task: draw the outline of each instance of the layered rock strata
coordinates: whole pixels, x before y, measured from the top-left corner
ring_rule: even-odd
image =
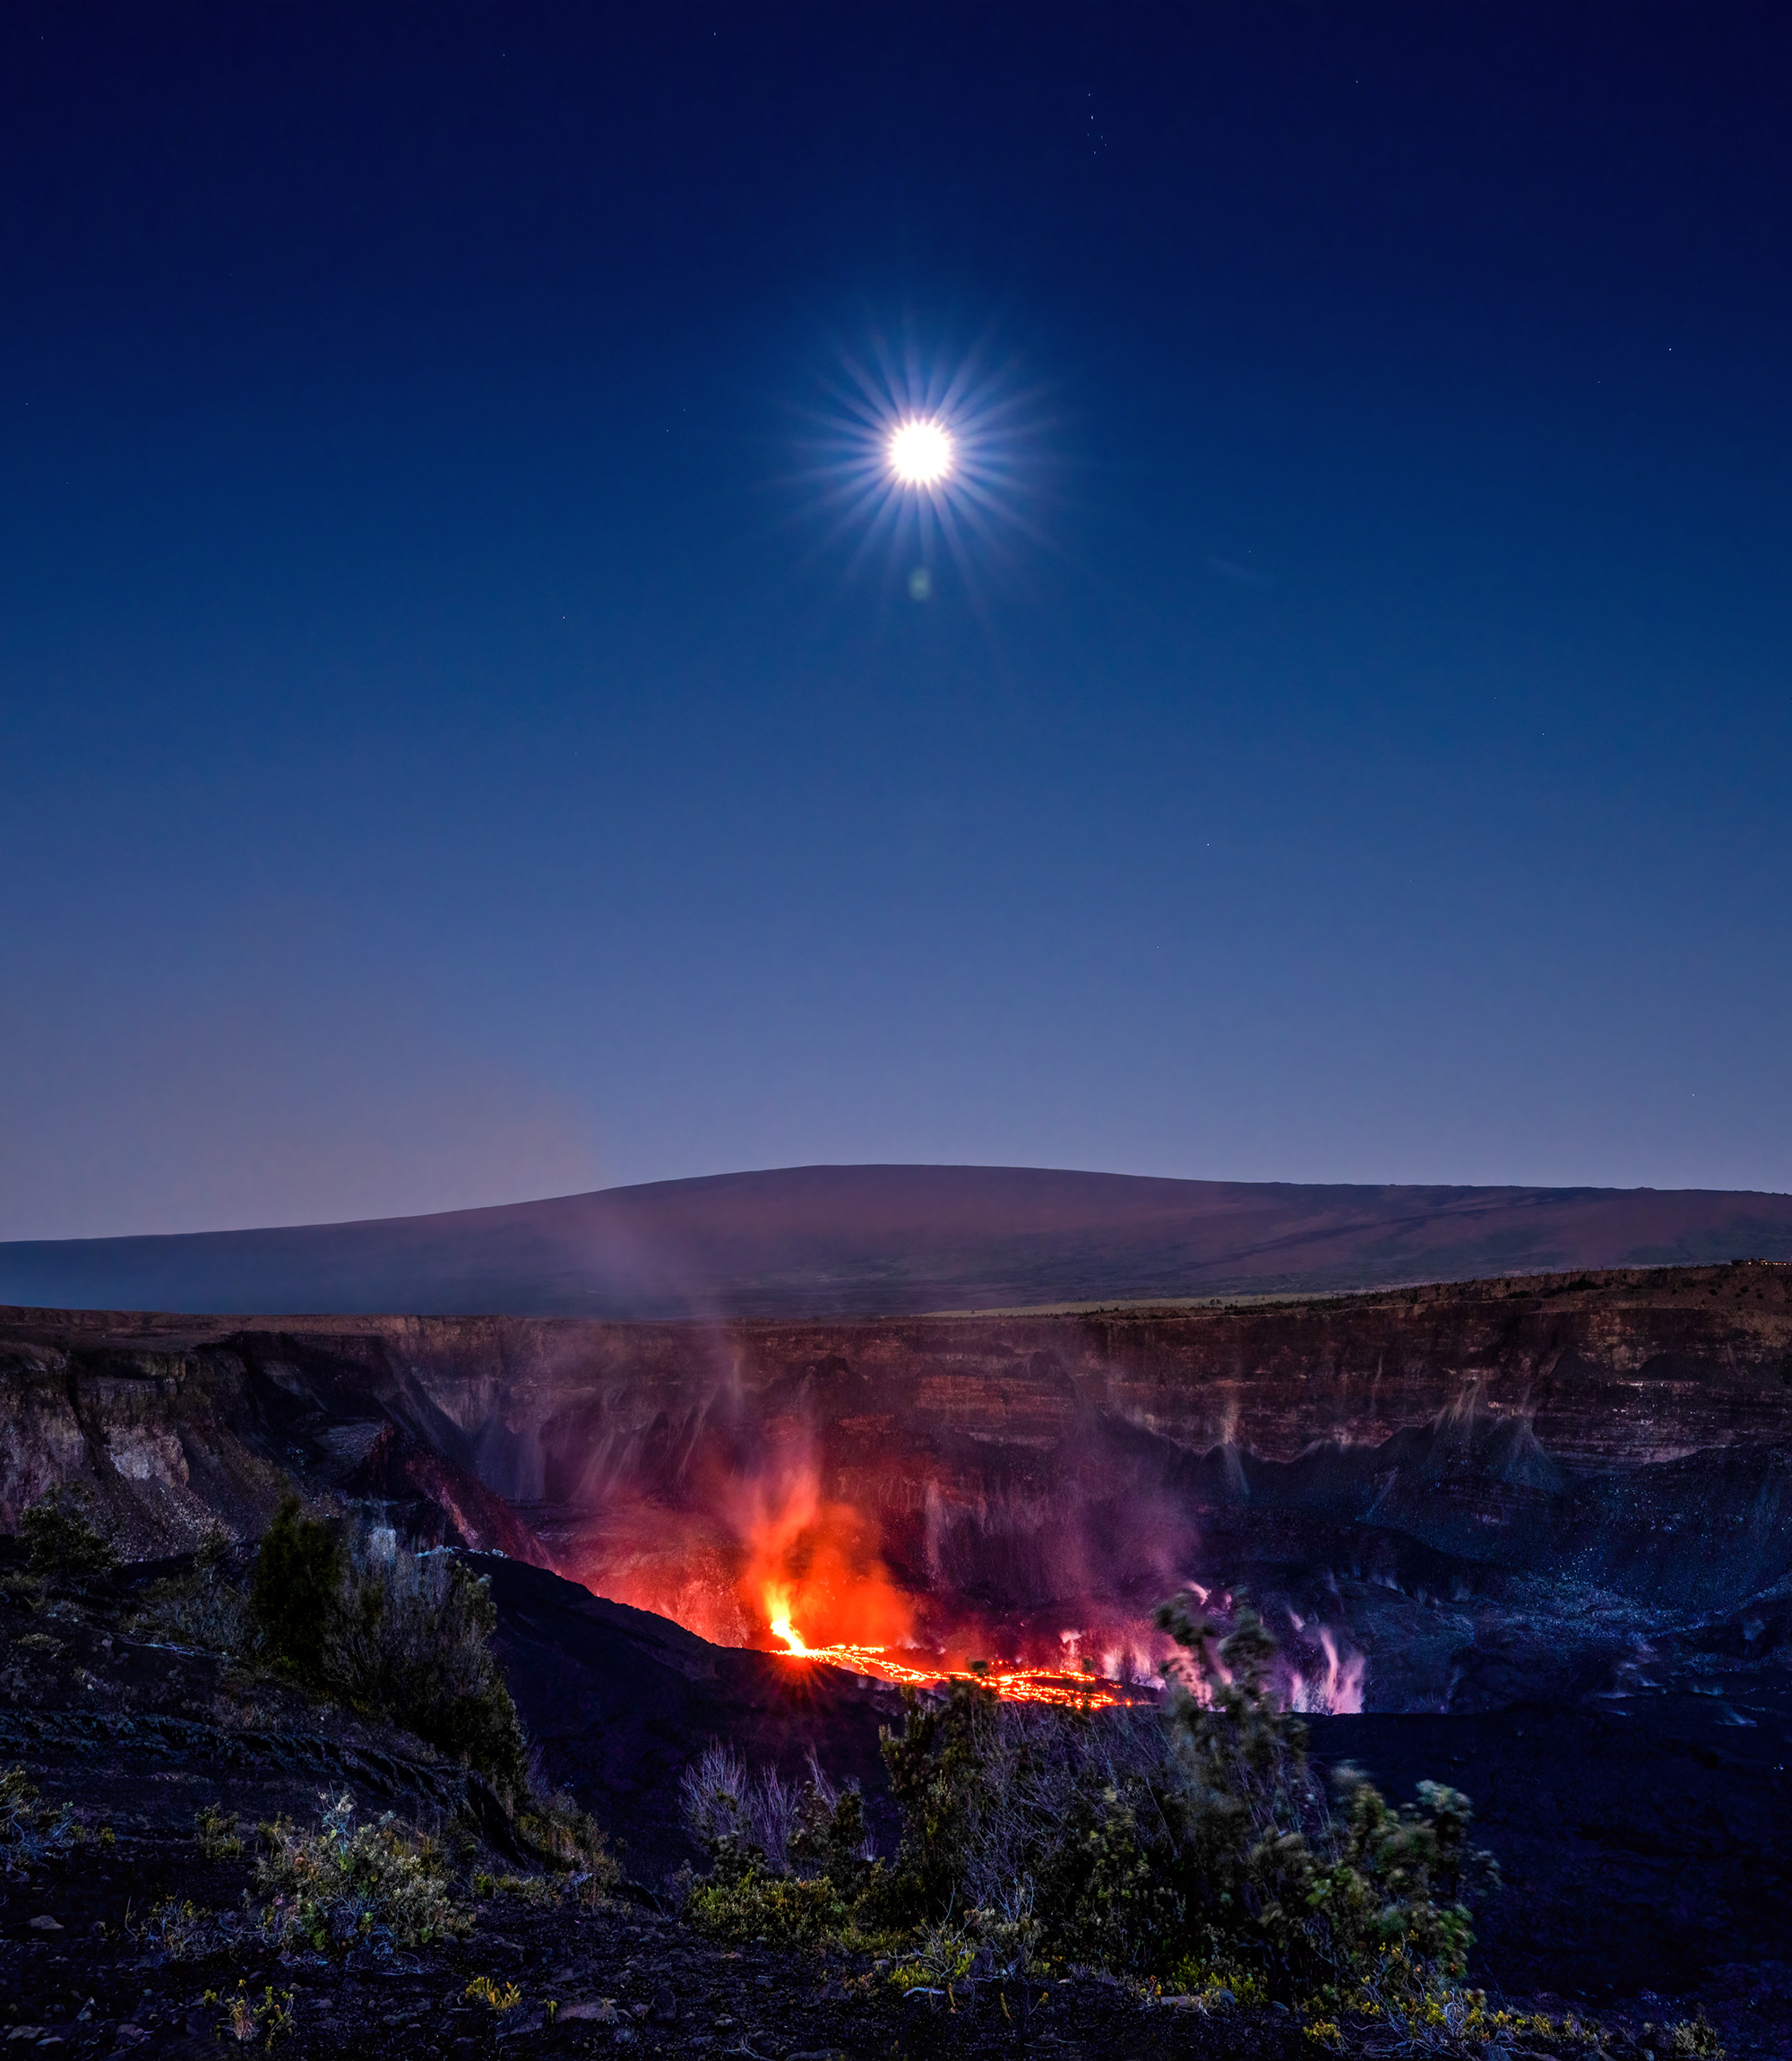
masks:
[[[241,1532],[263,1522],[286,1479],[386,1504],[442,1535],[537,1559],[729,1643],[773,1643],[751,1572],[765,1527],[814,1513],[849,1513],[857,1527],[832,1576],[887,1582],[918,1643],[1121,1665],[1153,1601],[1180,1582],[1251,1591],[1265,1605],[1316,1708],[1348,1707],[1350,1665],[1366,1658],[1369,1708],[1477,1708],[1568,1685],[1589,1694],[1681,1668],[1759,1661],[1787,1646],[1792,1602],[1792,1266],[1748,1264],[1507,1280],[1279,1304],[822,1324],[633,1324],[496,1318],[225,1320],[11,1312],[0,1323],[7,1431],[0,1464],[0,1526],[58,1482],[79,1483],[125,1544],[144,1551],[187,1542],[213,1518]]]

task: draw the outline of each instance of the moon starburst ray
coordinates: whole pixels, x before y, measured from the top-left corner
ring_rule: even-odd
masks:
[[[806,425],[799,466],[787,484],[802,489],[811,514],[823,516],[816,550],[829,552],[850,539],[847,572],[855,577],[881,556],[892,580],[920,601],[934,591],[924,569],[945,557],[969,589],[997,569],[1004,551],[1023,537],[1030,545],[1047,541],[1024,508],[1040,495],[1039,396],[1021,388],[1012,365],[997,361],[986,341],[966,352],[925,354],[911,339],[898,348],[879,335],[857,349],[839,349],[836,375],[815,403],[801,411]]]

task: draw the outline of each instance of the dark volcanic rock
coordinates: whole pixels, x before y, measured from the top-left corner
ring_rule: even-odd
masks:
[[[1478,1914],[1476,1964],[1484,1979],[1518,1994],[1550,1990],[1574,2000],[1721,1991],[1766,2034],[1768,2013],[1781,2044],[1792,2039],[1792,1959],[1786,1926],[1792,1867],[1792,1677],[1775,1669],[1732,1677],[1719,1694],[1650,1693],[1574,1708],[1533,1703],[1469,1716],[1390,1715],[1315,1719],[1313,1729],[1317,1755],[1362,1764],[1391,1797],[1409,1797],[1420,1780],[1441,1780],[1469,1793],[1476,1807],[1477,1835],[1499,1858],[1505,1885]]]

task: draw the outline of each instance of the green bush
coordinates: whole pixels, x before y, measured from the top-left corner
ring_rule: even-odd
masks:
[[[527,1793],[526,1743],[514,1703],[488,1642],[497,1622],[487,1583],[449,1553],[413,1555],[386,1532],[344,1531],[304,1513],[297,1496],[289,1496],[260,1543],[251,1591],[250,1609],[276,1664],[302,1683],[342,1698],[365,1712],[382,1713],[520,1796]]]
[[[1139,1971],[1153,1964],[1178,1921],[1173,1858],[1160,1792],[1167,1788],[1163,1729],[1152,1720],[1140,1726],[1120,1712],[1098,1720],[1086,1712],[1004,1703],[975,1679],[960,1678],[942,1703],[910,1698],[901,1731],[883,1733],[883,1751],[904,1825],[887,1900],[892,1917],[911,1926],[940,1923],[955,1915],[978,1944],[980,1971],[1021,1977],[1047,1960]]]
[[[355,1539],[345,1557],[345,1574],[324,1626],[321,1659],[325,1683],[364,1708],[385,1712],[416,1734],[521,1797],[528,1791],[527,1751],[522,1728],[504,1677],[488,1644],[497,1621],[488,1583],[450,1552],[415,1556],[385,1535]]]
[[[1334,1771],[1340,1810],[1326,1805],[1307,1767],[1305,1726],[1273,1703],[1267,1686],[1273,1646],[1253,1612],[1243,1608],[1230,1632],[1174,1604],[1159,1616],[1188,1658],[1187,1680],[1176,1687],[1169,1716],[1174,1777],[1160,1797],[1176,1890],[1184,1900],[1183,1946],[1222,1970],[1258,1976],[1274,1996],[1328,1995],[1374,1970],[1386,1952],[1398,1947],[1425,1968],[1455,1979],[1464,1972],[1472,1936],[1468,1896],[1497,1879],[1491,1858],[1468,1845],[1471,1806],[1457,1790],[1422,1782],[1416,1806],[1395,1811],[1357,1770]]]
[[[713,1937],[734,1943],[763,1940],[776,1946],[789,1947],[849,1938],[856,1931],[854,1908],[825,1876],[804,1877],[771,1871],[761,1855],[736,1845],[722,1845],[712,1853],[712,1875],[694,1887],[684,1910],[687,1920]]]
[[[1455,1790],[1422,1783],[1415,1807],[1395,1811],[1357,1771],[1339,1769],[1331,1801],[1309,1771],[1301,1720],[1277,1707],[1267,1686],[1273,1649],[1254,1614],[1243,1608],[1228,1628],[1173,1605],[1160,1616],[1185,1656],[1163,1713],[1100,1712],[1002,1703],[975,1677],[956,1679],[943,1697],[908,1696],[904,1723],[881,1738],[902,1835],[892,1864],[871,1856],[857,1792],[831,1790],[815,1772],[806,1790],[787,1789],[773,1773],[752,1780],[737,1758],[717,1747],[685,1777],[686,1818],[711,1852],[712,1871],[689,1898],[693,1919],[725,1936],[800,1940],[883,1933],[921,1941],[915,1980],[944,1954],[971,1979],[1023,1978],[1047,1967],[1082,1964],[1215,1993],[1334,2003],[1393,1979],[1427,1997],[1462,1976],[1471,1939],[1468,1899],[1493,1868],[1468,1842],[1470,1807]]]
[[[347,1560],[337,1529],[324,1521],[306,1516],[298,1496],[288,1495],[261,1540],[250,1592],[250,1608],[276,1665],[302,1682],[316,1687],[325,1687],[324,1650],[332,1617],[340,1608]]]
[[[92,1579],[109,1574],[117,1564],[114,1548],[92,1529],[72,1496],[60,1490],[46,1497],[23,1513],[20,1526],[28,1547],[28,1564],[32,1574],[76,1580]]]

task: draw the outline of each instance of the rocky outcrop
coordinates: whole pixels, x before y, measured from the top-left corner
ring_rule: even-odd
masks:
[[[255,1537],[295,1483],[317,1495],[378,1503],[422,1538],[545,1560],[545,1549],[506,1503],[430,1437],[409,1429],[411,1415],[383,1409],[354,1341],[343,1341],[317,1380],[258,1335],[220,1336],[159,1319],[0,1312],[0,1530],[15,1530],[22,1512],[53,1491],[71,1492],[126,1558],[189,1549],[216,1525],[236,1537]]]

